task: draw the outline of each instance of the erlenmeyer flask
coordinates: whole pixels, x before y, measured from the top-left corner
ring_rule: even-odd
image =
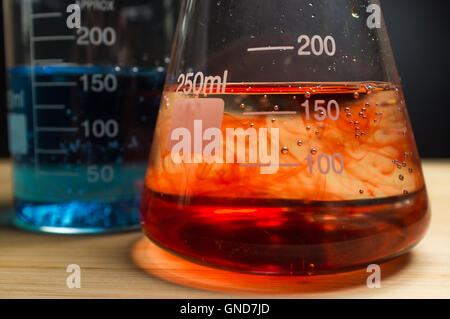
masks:
[[[422,170],[390,44],[378,1],[360,0],[307,1],[297,0],[217,1],[187,0],[184,1],[156,130],[141,207],[141,223],[146,234],[159,245],[196,262],[239,271],[269,274],[308,275],[342,271],[385,260],[406,252],[422,238],[428,225],[430,214]]]

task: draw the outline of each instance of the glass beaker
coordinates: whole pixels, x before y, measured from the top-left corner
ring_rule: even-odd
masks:
[[[292,275],[311,275],[342,271],[385,260],[406,252],[422,238],[429,222],[430,214],[421,165],[379,2],[362,0],[305,1],[299,0],[217,1],[185,0],[183,4],[154,138],[141,206],[141,223],[148,237],[163,247],[196,262],[243,272]]]
[[[144,0],[117,1],[3,0],[9,89],[9,125],[10,149],[14,159],[14,193],[19,225],[31,230],[59,233],[93,233],[138,228],[138,208],[153,131],[157,116],[178,10],[176,1],[166,0],[148,2]]]

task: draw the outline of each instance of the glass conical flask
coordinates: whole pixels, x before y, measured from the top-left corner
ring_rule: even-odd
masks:
[[[150,158],[141,208],[141,223],[146,234],[159,245],[192,261],[238,271],[269,274],[308,275],[343,271],[392,258],[407,251],[421,239],[428,225],[430,214],[421,165],[380,6],[377,1],[353,0],[313,1],[292,0],[218,1],[185,0],[183,5]]]

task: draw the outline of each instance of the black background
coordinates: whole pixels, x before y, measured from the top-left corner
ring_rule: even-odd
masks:
[[[450,1],[446,0],[382,0],[382,5],[392,44],[405,91],[406,99],[418,145],[422,157],[433,158],[450,158],[450,127],[448,123],[450,119],[450,106],[445,93],[450,90],[447,73],[450,69],[449,33],[450,29]],[[7,145],[6,106],[4,76],[0,76],[0,156],[8,156]],[[0,73],[5,75],[4,68],[3,32],[0,32]]]

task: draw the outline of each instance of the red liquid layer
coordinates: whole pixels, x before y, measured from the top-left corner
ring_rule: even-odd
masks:
[[[170,196],[154,193],[146,189],[141,207],[143,227],[146,234],[156,243],[195,262],[205,263],[218,267],[246,272],[272,274],[301,275],[321,274],[345,270],[394,257],[406,251],[417,243],[424,234],[429,221],[429,215],[426,192],[423,190],[410,195],[393,198],[345,202],[313,203],[294,201],[239,199],[195,198]]]

